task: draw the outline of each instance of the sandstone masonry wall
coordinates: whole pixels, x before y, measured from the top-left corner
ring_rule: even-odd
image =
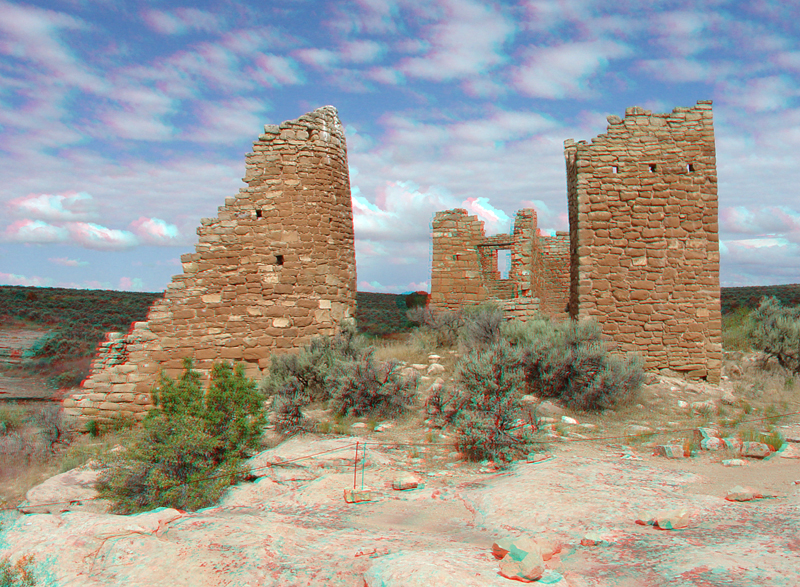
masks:
[[[610,115],[608,130],[590,142],[565,140],[570,228],[570,315],[578,319],[595,318],[618,352],[641,352],[649,369],[667,368],[714,383],[719,381],[722,354],[721,335],[716,161],[711,101],[699,101],[694,108],[675,108],[670,114],[655,114],[637,107],[627,109],[625,119]]]
[[[90,376],[82,385],[81,391],[64,401],[65,410],[83,420],[108,421],[115,414],[130,414],[141,420],[151,405],[150,393],[161,371],[173,377],[181,374],[183,358],[192,357],[198,370],[206,373],[216,361],[244,361],[249,376],[257,376],[268,366],[270,355],[306,345],[314,335],[332,334],[338,322],[355,315],[356,275],[352,208],[344,133],[335,108],[327,106],[280,125],[268,125],[246,158],[245,187],[218,209],[218,217],[202,219],[194,252],[182,256],[183,274],[174,276],[162,299],[153,304],[145,322],[137,322],[126,336],[111,333],[101,345]]]
[[[549,315],[565,315],[569,278],[569,260],[566,234],[551,237],[539,236],[536,212],[532,209],[523,209],[517,213],[512,233],[485,237],[484,224],[475,216],[469,216],[464,208],[438,212],[432,223],[432,265],[430,305],[435,308],[456,311],[470,305],[491,301],[500,303],[509,318],[527,319],[540,311]],[[501,279],[497,259],[499,250],[511,250],[511,262],[507,279]]]

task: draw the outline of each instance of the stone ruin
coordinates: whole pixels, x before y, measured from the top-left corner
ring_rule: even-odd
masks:
[[[455,311],[469,305],[492,301],[499,303],[510,317],[525,320],[539,312],[552,316],[566,316],[569,293],[569,246],[568,233],[558,233],[552,237],[539,235],[536,212],[532,209],[524,209],[517,212],[512,233],[485,237],[484,223],[461,208],[437,213],[432,224],[433,245],[430,305],[439,309]],[[507,278],[502,278],[498,266],[498,253],[502,250],[510,250],[510,265]]]
[[[182,255],[183,274],[174,276],[162,299],[152,304],[145,322],[136,322],[128,334],[110,333],[99,348],[90,376],[84,381],[79,392],[64,400],[65,411],[83,421],[109,422],[116,413],[142,419],[151,405],[151,392],[161,372],[173,377],[181,375],[183,358],[190,357],[201,374],[209,372],[214,362],[222,360],[244,362],[248,376],[258,377],[269,364],[271,354],[304,346],[316,335],[334,334],[336,324],[355,315],[356,275],[352,208],[345,138],[335,107],[327,106],[280,125],[268,125],[246,158],[245,187],[219,207],[217,218],[202,218],[194,253]]]
[[[646,370],[670,369],[690,378],[704,378],[711,383],[719,383],[722,360],[716,159],[711,101],[700,101],[692,108],[677,107],[670,114],[655,114],[637,107],[628,108],[624,119],[610,115],[608,130],[590,142],[565,140],[570,233],[547,237],[538,235],[534,210],[519,211],[512,235],[485,236],[482,223],[461,209],[437,213],[433,222],[432,305],[444,309],[455,310],[492,299],[508,308],[510,316],[531,315],[537,311],[560,318],[567,306],[570,318],[597,320],[612,351],[642,353]],[[506,280],[497,273],[497,250],[512,249],[511,269]]]

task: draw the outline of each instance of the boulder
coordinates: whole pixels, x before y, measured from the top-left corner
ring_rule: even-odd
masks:
[[[561,407],[551,401],[547,400],[540,403],[537,409],[538,413],[560,416],[564,414],[565,410]]]
[[[729,501],[735,501],[739,502],[760,499],[765,496],[751,487],[744,487],[737,485],[727,492],[725,499]]]
[[[405,490],[417,488],[420,481],[418,477],[410,473],[400,473],[393,478],[392,485],[393,490]]]
[[[682,529],[688,527],[689,517],[688,512],[683,509],[677,509],[675,510],[652,512],[647,511],[640,513],[635,522],[641,525],[650,525],[665,530]]]
[[[526,553],[518,558],[510,552],[500,561],[500,574],[505,577],[514,580],[529,582],[535,581],[541,578],[545,571],[544,562],[537,549],[532,552]]]
[[[428,366],[426,373],[430,376],[433,376],[443,374],[445,371],[445,367],[437,363],[433,363]]]
[[[654,452],[654,456],[662,456],[668,458],[684,458],[684,449],[682,445],[672,444],[667,445],[656,445]]]
[[[25,501],[17,507],[21,513],[47,513],[54,514],[71,511],[80,511],[98,513],[105,513],[109,511],[110,505],[108,501],[96,499],[98,494],[94,487],[101,475],[101,471],[86,467],[81,467],[57,475],[32,488],[27,492]]]
[[[757,458],[765,458],[771,454],[771,450],[769,446],[763,443],[751,441],[746,441],[742,443],[742,455],[746,457]]]

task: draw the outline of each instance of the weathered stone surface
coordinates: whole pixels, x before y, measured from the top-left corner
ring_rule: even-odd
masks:
[[[92,372],[82,387],[104,396],[98,399],[107,413],[124,412],[131,399],[118,394],[135,392],[149,394],[163,368],[172,376],[180,372],[183,358],[192,357],[203,372],[215,361],[245,361],[250,376],[260,376],[260,368],[269,366],[269,357],[276,349],[292,349],[316,334],[333,334],[336,325],[355,315],[356,277],[352,210],[345,138],[335,107],[325,106],[284,124],[282,134],[263,133],[246,157],[245,187],[219,207],[218,216],[202,220],[194,252],[182,256],[184,273],[173,278],[162,299],[152,304],[147,321],[137,322],[127,336],[115,332],[99,345]],[[94,415],[95,406],[70,406],[80,425]]]
[[[669,458],[683,458],[685,455],[684,447],[682,445],[672,444],[666,445],[658,445],[655,447],[654,454],[656,456],[661,456]]]
[[[589,142],[565,140],[570,231],[570,315],[577,318],[595,318],[606,335],[617,344],[617,352],[642,352],[647,370],[669,368],[692,379],[705,378],[711,383],[720,382],[721,352],[717,182],[713,120],[710,101],[700,101],[690,110],[691,120],[678,108],[667,114],[653,113],[637,107],[627,109],[625,118],[610,124],[607,132]]]
[[[742,442],[742,455],[746,457],[757,458],[765,458],[771,454],[771,450],[769,446],[763,443],[751,441]]]
[[[762,493],[750,487],[743,487],[739,485],[735,486],[727,492],[725,499],[729,501],[735,501],[739,502],[744,501],[749,501],[763,498]]]
[[[100,471],[85,467],[68,471],[52,477],[32,488],[26,494],[26,500],[18,507],[19,511],[29,514],[36,513],[58,513],[76,511],[103,513],[108,511],[109,505],[107,501],[96,499],[98,494],[94,487],[100,476]]]

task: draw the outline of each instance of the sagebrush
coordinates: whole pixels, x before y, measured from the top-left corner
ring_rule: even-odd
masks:
[[[747,331],[748,337],[752,342],[754,348],[763,352],[769,356],[775,357],[782,367],[796,374],[800,374],[800,308],[794,308],[784,307],[776,297],[763,297],[760,302],[758,308],[750,314]]]
[[[335,336],[319,336],[296,354],[279,355],[272,358],[269,375],[262,381],[261,388],[272,400],[273,421],[277,430],[283,433],[291,433],[304,429],[307,423],[302,409],[314,402],[327,402],[337,415],[373,415],[377,417],[397,416],[403,413],[413,404],[416,392],[417,374],[405,374],[396,362],[375,362],[373,350],[364,338],[356,335],[355,327],[345,325]]]

